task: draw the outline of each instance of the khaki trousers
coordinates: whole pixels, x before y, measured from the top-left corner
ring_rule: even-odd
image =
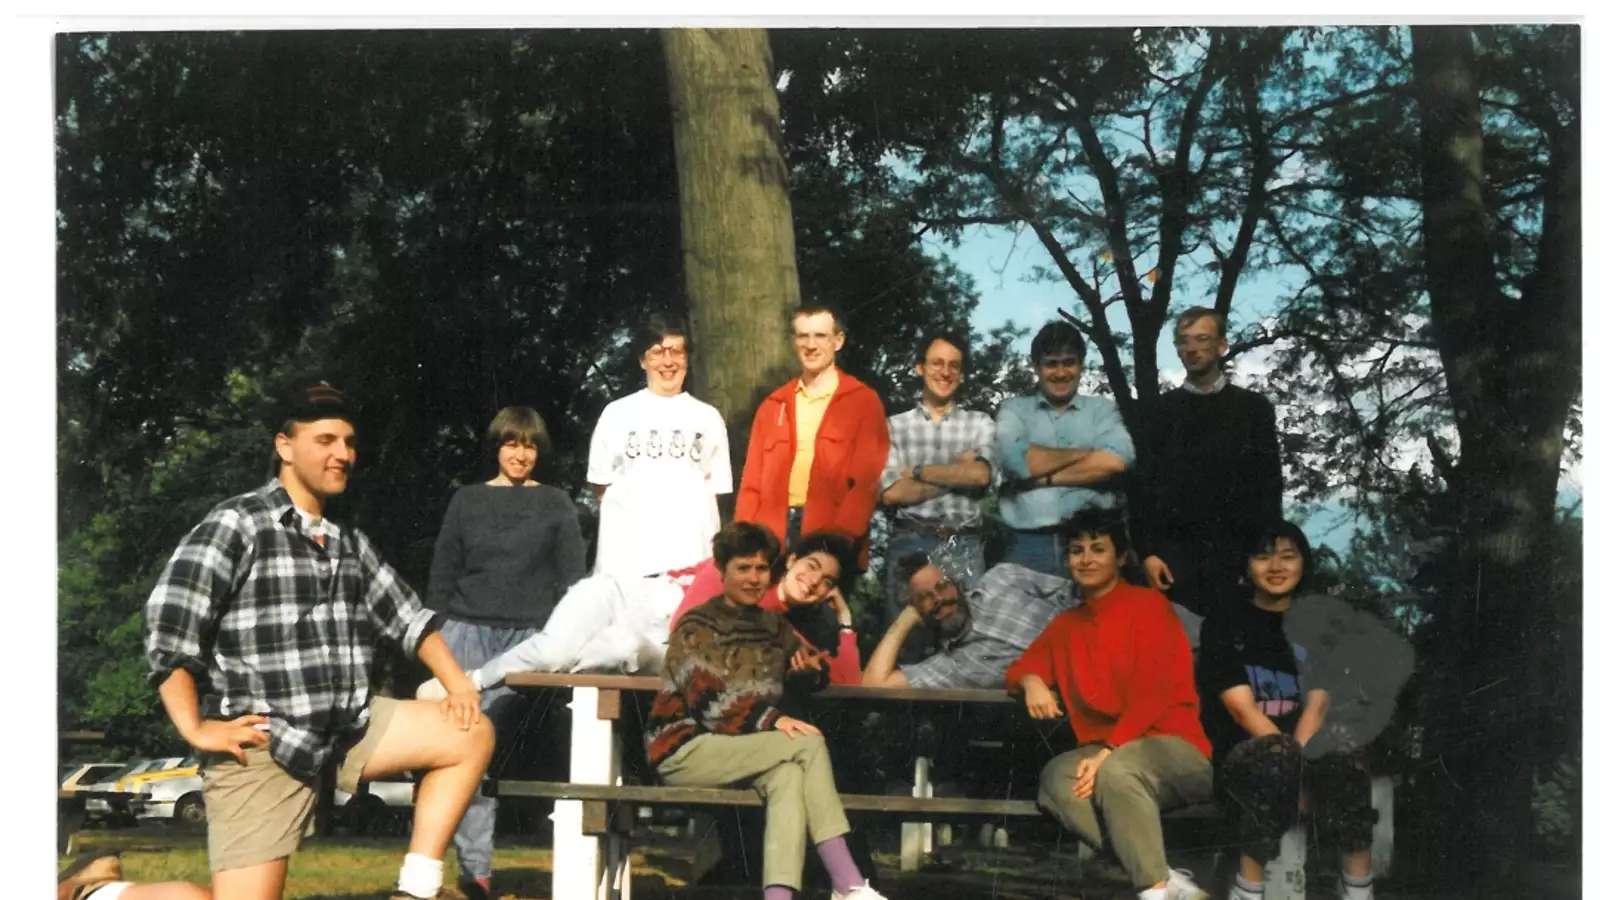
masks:
[[[1212,766],[1205,756],[1189,742],[1175,736],[1155,736],[1132,741],[1115,749],[1098,768],[1093,795],[1085,800],[1072,795],[1078,761],[1102,750],[1101,745],[1084,746],[1055,757],[1045,766],[1040,778],[1039,805],[1097,851],[1110,850],[1130,874],[1135,889],[1143,889],[1168,878],[1160,816],[1162,810],[1207,801],[1212,795]]]
[[[688,742],[657,766],[661,778],[669,785],[713,787],[747,782],[766,802],[763,868],[763,884],[800,889],[807,835],[814,844],[849,832],[849,825],[836,791],[830,756],[824,738],[817,736],[790,737],[778,731],[741,735],[701,734]]]

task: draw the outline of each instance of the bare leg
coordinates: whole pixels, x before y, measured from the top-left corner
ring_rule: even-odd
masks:
[[[410,851],[436,860],[443,858],[450,840],[473,794],[478,790],[494,746],[494,731],[488,720],[482,718],[469,729],[458,728],[445,716],[440,703],[424,701],[400,701],[391,721],[362,772],[362,779],[370,781],[409,770],[425,770],[417,791]]]
[[[217,900],[278,900],[282,897],[286,876],[288,857],[242,868],[221,870],[213,873],[211,895]]]
[[[131,885],[121,893],[120,900],[212,900],[212,893],[204,888],[188,882],[161,882]]]

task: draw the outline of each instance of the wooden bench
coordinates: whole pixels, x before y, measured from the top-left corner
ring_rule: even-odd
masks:
[[[506,683],[516,690],[571,689],[572,729],[567,782],[499,780],[494,787],[499,796],[554,799],[552,893],[554,900],[626,900],[630,895],[628,848],[637,806],[762,806],[755,790],[623,784],[620,748],[615,741],[614,724],[622,716],[622,692],[657,692],[663,683],[657,676],[522,672],[509,675]],[[902,828],[902,868],[914,868],[922,853],[932,849],[930,822],[1029,819],[1043,815],[1032,799],[933,797],[927,759],[917,760],[911,795],[841,793],[844,809],[856,814],[893,816],[909,823]],[[817,699],[900,704],[959,704],[1020,705],[1002,690],[886,688],[833,685],[816,694]],[[1269,869],[1269,900],[1304,900],[1305,841],[1298,829],[1285,837],[1283,858]],[[1207,803],[1172,811],[1163,818],[1222,820],[1217,806]],[[1375,778],[1374,799],[1392,824],[1392,781]],[[1392,857],[1392,836],[1386,847],[1374,846],[1375,863]]]

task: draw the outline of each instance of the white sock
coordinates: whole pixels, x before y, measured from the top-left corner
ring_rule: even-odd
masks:
[[[1373,886],[1373,876],[1369,875],[1354,878],[1347,874],[1341,873],[1341,900],[1373,900],[1374,895]]]
[[[1166,900],[1168,893],[1166,887],[1165,886],[1158,888],[1150,888],[1140,891],[1138,895],[1139,900]]]
[[[418,898],[435,898],[443,885],[443,859],[432,859],[417,853],[408,852],[405,856],[399,874],[397,889]]]
[[[1236,873],[1234,879],[1234,886],[1240,892],[1252,894],[1259,896],[1264,895],[1264,882],[1247,880],[1241,875]]]

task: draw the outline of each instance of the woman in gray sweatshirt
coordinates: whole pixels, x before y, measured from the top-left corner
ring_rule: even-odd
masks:
[[[440,633],[462,666],[479,666],[526,639],[544,625],[557,601],[584,573],[585,550],[574,504],[563,490],[532,478],[538,460],[550,447],[549,431],[539,414],[529,407],[513,406],[501,410],[486,429],[485,450],[498,471],[489,481],[462,486],[451,499],[435,545],[426,604],[448,617]],[[468,898],[488,897],[496,800],[476,794],[454,837],[462,871],[460,889]],[[514,724],[519,696],[504,686],[482,693],[482,708],[502,735]]]

